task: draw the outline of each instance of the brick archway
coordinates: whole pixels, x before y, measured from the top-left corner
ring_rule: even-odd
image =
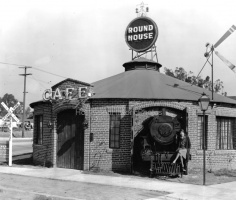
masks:
[[[78,104],[78,101],[73,101],[73,100],[71,101],[65,101],[59,102],[53,105],[53,109],[52,109],[54,114],[58,114],[60,112],[71,109],[74,109],[75,111],[79,109],[77,108]],[[83,112],[85,112],[85,108],[81,107],[79,110]]]
[[[165,101],[167,102],[149,102],[141,103],[137,105],[136,105],[132,108],[133,112],[133,116],[134,115],[135,111],[147,108],[154,107],[163,107],[176,109],[182,111],[186,110],[187,113],[188,111],[188,107],[185,106],[181,104],[175,102],[171,102]],[[137,125],[133,120],[133,138],[135,138],[139,132],[143,129],[143,126],[137,126]],[[133,117],[134,119],[134,116]]]
[[[136,105],[131,109],[136,110],[150,107],[167,107],[174,108],[179,110],[183,110],[187,107],[185,106],[175,102],[144,102],[146,103],[141,103],[137,105]]]
[[[135,137],[140,133],[141,135],[143,130],[145,133],[145,127],[148,128],[142,124],[149,120],[147,117],[141,117],[140,121],[135,121],[136,119],[135,120],[136,111],[140,110],[141,111],[142,109],[154,107],[171,108],[174,110],[178,110],[177,113],[180,112],[182,117],[181,117],[184,121],[184,126],[186,126],[185,131],[188,129],[188,107],[185,105],[175,102],[163,101],[159,101],[161,102],[143,102],[134,106],[133,105],[132,112],[133,125],[132,130],[132,140],[131,145],[132,143],[131,150],[131,172],[133,172],[135,165],[134,166],[135,159],[135,155],[137,155],[137,145],[136,147],[138,137]],[[149,118],[151,117],[150,115]],[[136,150],[136,154],[135,152]]]

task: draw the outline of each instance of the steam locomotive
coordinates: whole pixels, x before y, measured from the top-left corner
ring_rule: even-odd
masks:
[[[134,163],[136,170],[148,170],[152,178],[155,174],[160,175],[182,175],[183,171],[182,166],[179,159],[174,165],[172,163],[176,155],[176,151],[178,147],[177,141],[179,133],[181,129],[181,122],[180,124],[181,119],[175,118],[168,116],[154,116],[149,119],[144,126],[143,130],[136,138],[134,149],[135,154]],[[184,163],[185,173],[187,173],[187,165],[188,159],[186,159]]]

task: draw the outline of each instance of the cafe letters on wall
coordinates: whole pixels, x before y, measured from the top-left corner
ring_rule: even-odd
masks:
[[[57,87],[55,91],[52,91],[52,89],[47,89],[44,91],[42,96],[45,101],[51,100],[66,99],[72,99],[85,98],[91,96],[91,94],[87,87],[80,87],[78,88],[67,88],[64,90],[62,90],[58,88]]]

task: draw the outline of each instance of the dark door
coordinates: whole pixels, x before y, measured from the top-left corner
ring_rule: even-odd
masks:
[[[84,119],[84,115],[76,115],[75,110],[67,110],[60,112],[57,116],[57,167],[62,168],[78,169],[81,170],[83,169],[84,151],[84,132],[82,124]]]
[[[187,135],[188,133],[188,114],[187,109],[186,107],[183,111],[183,125],[182,126],[184,127],[182,127]]]

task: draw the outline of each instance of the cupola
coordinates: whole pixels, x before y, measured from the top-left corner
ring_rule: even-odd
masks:
[[[142,57],[139,58],[125,63],[124,62],[123,66],[125,69],[125,71],[136,70],[151,70],[158,71],[158,73],[161,66],[162,68],[162,65],[152,60],[147,59]]]

